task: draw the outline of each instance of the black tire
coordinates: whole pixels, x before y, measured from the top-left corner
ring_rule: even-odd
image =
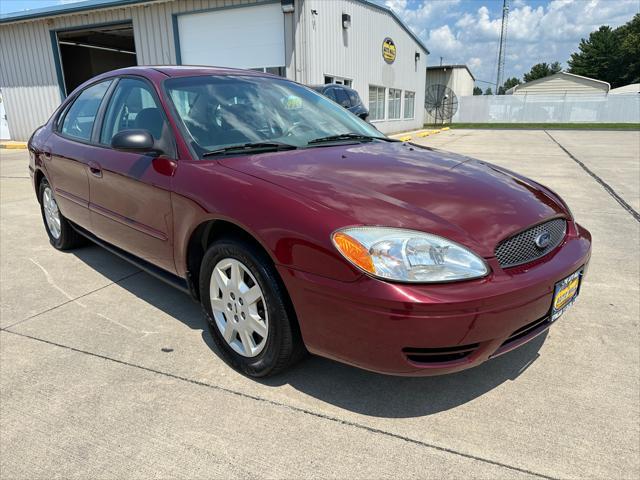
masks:
[[[52,196],[54,191],[45,178],[39,184],[38,198],[40,205],[41,213],[46,232],[53,247],[59,250],[67,250],[75,248],[84,244],[85,242],[84,238],[74,230],[69,221],[58,210],[58,214],[60,221],[60,234],[57,238],[50,229],[46,219],[43,197],[46,189],[50,189]]]
[[[223,353],[225,361],[238,371],[252,377],[265,377],[273,375],[290,367],[302,358],[306,352],[299,331],[296,319],[287,294],[275,268],[268,257],[259,249],[250,243],[241,239],[225,238],[213,243],[205,254],[200,270],[199,286],[201,303],[210,331],[217,346]],[[214,319],[209,288],[214,268],[222,260],[228,258],[237,260],[246,266],[257,282],[263,294],[269,319],[266,343],[261,352],[256,357],[246,357],[234,351],[224,338]]]

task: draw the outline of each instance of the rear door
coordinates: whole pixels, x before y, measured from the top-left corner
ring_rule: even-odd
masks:
[[[90,86],[82,91],[66,108],[58,118],[54,131],[48,142],[50,150],[44,152],[45,166],[48,178],[54,190],[59,208],[64,216],[84,228],[90,229],[89,194],[88,166],[91,159],[91,140],[98,111],[112,80],[108,80]]]
[[[173,254],[171,188],[173,170],[176,166],[174,142],[163,110],[152,85],[142,77],[122,77],[117,83],[105,109],[98,142],[103,153],[93,166],[89,176],[91,221],[93,233],[102,239],[168,271],[175,272]],[[111,149],[111,140],[115,134],[128,129],[143,129],[150,132],[156,143],[165,153],[161,156],[128,152]]]

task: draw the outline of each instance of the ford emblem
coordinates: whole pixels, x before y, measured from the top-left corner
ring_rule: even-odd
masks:
[[[549,233],[550,232],[544,231],[535,237],[534,241],[536,246],[541,249],[548,247],[551,241],[551,237]]]

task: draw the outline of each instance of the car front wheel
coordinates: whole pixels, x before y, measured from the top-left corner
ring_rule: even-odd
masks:
[[[259,249],[244,240],[226,239],[214,243],[205,254],[200,273],[200,297],[210,330],[216,344],[223,353],[226,360],[231,366],[249,376],[263,377],[275,374],[296,362],[305,352],[297,327],[296,319],[287,301],[288,297],[270,261]]]

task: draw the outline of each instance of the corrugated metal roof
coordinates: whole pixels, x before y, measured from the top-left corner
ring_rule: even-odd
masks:
[[[640,83],[634,83],[636,84],[631,84],[620,87],[615,88],[610,90],[608,94],[628,94],[626,93],[636,94],[640,93]]]
[[[85,0],[72,3],[66,3],[58,5],[36,9],[9,13],[0,15],[0,24],[46,17],[76,13],[85,11],[144,3],[147,3],[158,0]],[[387,13],[410,35],[427,54],[431,53],[420,39],[399,17],[393,10],[383,5],[376,3],[372,0],[355,0]]]
[[[70,3],[65,3],[58,5],[9,13],[0,15],[0,23],[6,23],[52,16],[76,13],[82,12],[88,10],[95,10],[105,8],[109,8],[153,1],[155,0],[86,0]]]
[[[558,72],[558,73],[544,77],[514,86],[505,92],[507,94],[514,94],[518,90],[535,85],[549,81],[557,78],[562,77],[581,79],[593,84],[601,86],[606,88],[607,93],[610,89],[610,84],[606,82],[595,79],[574,74],[567,72]]]

